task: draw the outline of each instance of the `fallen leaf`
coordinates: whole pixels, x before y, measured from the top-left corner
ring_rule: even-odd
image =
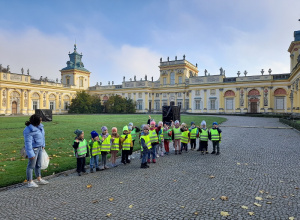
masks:
[[[261,207],[261,204],[257,203],[255,203],[253,204],[259,207]]]
[[[289,220],[294,220],[296,218],[292,217],[289,217]]]
[[[248,208],[247,206],[241,206],[241,208],[245,209],[249,209]]]
[[[260,200],[260,201],[264,199],[260,197],[255,197],[256,200]]]
[[[120,182],[120,184],[123,184],[123,182]]]
[[[198,215],[198,212],[195,212],[194,215]]]
[[[267,204],[271,204],[273,203],[269,201],[267,202],[265,203]]]
[[[288,196],[281,196],[284,198],[288,198]]]
[[[214,199],[216,198],[211,198],[212,201],[216,200]]]
[[[238,165],[240,165],[239,161],[237,164]]]
[[[253,180],[253,178],[249,178],[249,180]]]
[[[254,212],[248,212],[249,215],[252,216],[254,215]]]
[[[110,216],[113,214],[109,213],[105,215],[108,217],[112,217]]]
[[[246,167],[248,164],[249,163],[245,163]]]
[[[26,178],[23,182],[23,183],[27,183],[27,182]]]
[[[228,197],[226,196],[221,196],[220,199],[224,201],[227,201],[228,199]]]
[[[129,208],[132,208],[133,206],[134,205],[129,205]]]
[[[181,208],[185,208],[185,206],[181,206]]]
[[[269,199],[273,199],[274,197],[270,195],[267,195],[266,198]]]
[[[228,212],[222,211],[221,210],[220,214],[225,217],[230,216],[230,214]]]
[[[280,183],[283,183],[285,181],[280,180]]]
[[[208,177],[211,179],[216,177],[212,175]]]
[[[92,203],[99,203],[99,201],[97,200],[93,200]]]
[[[293,196],[295,195],[291,194],[292,197],[295,197]]]
[[[90,184],[89,184],[85,187],[90,188],[93,186]]]
[[[108,199],[110,200],[108,201],[114,201],[114,198],[112,197]]]
[[[178,180],[175,179],[172,181],[176,182]]]
[[[12,153],[16,153],[16,150],[15,150],[13,151],[12,152]]]
[[[262,190],[258,191],[262,194],[264,193],[264,190]]]
[[[295,189],[299,189],[299,187],[295,187]]]

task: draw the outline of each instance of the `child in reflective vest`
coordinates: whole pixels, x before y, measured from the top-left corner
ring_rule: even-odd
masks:
[[[209,131],[206,126],[206,122],[203,120],[200,127],[198,125],[199,134],[200,132],[199,149],[196,151],[201,151],[202,156],[203,155],[208,153],[208,137],[210,132]]]
[[[181,140],[181,147],[180,154],[184,149],[187,153],[188,151],[188,144],[190,141],[190,133],[185,123],[182,123],[181,128],[182,129],[180,129],[182,133]]]
[[[190,142],[191,150],[197,149],[196,148],[196,140],[198,136],[199,133],[197,127],[196,127],[194,122],[191,122],[191,126],[189,130],[190,132]]]
[[[142,131],[140,136],[141,148],[142,161],[141,162],[141,168],[149,168],[149,165],[147,165],[147,161],[148,151],[152,148],[151,143],[149,135],[149,126],[147,125],[143,125],[143,131]]]
[[[163,132],[164,142],[165,154],[168,155],[169,155],[169,143],[172,138],[172,128],[171,130],[167,124],[164,124]]]
[[[118,133],[117,132],[117,128],[115,127],[112,128],[111,141],[111,156],[112,166],[115,167],[117,166],[116,161],[116,157],[119,150],[120,149],[121,149],[120,137]]]
[[[173,145],[175,149],[175,155],[179,154],[177,153],[181,154],[181,146],[180,148],[181,144],[180,142],[181,138],[181,135],[180,124],[178,120],[177,119],[173,125],[173,121],[172,124],[172,140],[174,140]]]
[[[81,176],[81,172],[82,173],[86,174],[85,165],[86,161],[86,157],[89,156],[88,153],[88,144],[86,140],[84,138],[84,132],[81,130],[78,129],[75,131],[74,132],[76,135],[73,145],[74,151],[74,153],[77,159],[77,172],[79,176]]]
[[[148,158],[147,162],[150,163],[151,161],[151,154],[152,156],[152,163],[156,163],[156,153],[158,146],[159,142],[158,137],[159,132],[161,129],[161,127],[159,126],[157,127],[155,126],[156,124],[154,120],[153,120],[150,122],[149,135],[151,143],[152,146],[150,151],[148,153]]]
[[[221,134],[222,131],[218,128],[218,124],[217,122],[213,122],[213,127],[210,129],[209,138],[212,142],[213,144],[213,152],[210,154],[214,154],[219,155],[220,153],[220,149],[219,145],[221,140],[222,135]],[[217,149],[217,153],[216,151]]]
[[[108,130],[106,126],[104,126],[100,129],[102,130],[101,136],[102,140],[101,151],[101,165],[100,170],[108,169],[109,167],[107,165],[107,155],[108,155],[110,151],[111,141],[111,135],[109,135]]]
[[[128,126],[124,126],[123,129],[123,134],[121,136],[122,151],[122,155],[121,164],[122,162],[125,166],[128,163],[130,163],[130,161],[128,157],[130,152],[130,148],[132,144],[131,136],[128,132]]]
[[[92,131],[91,134],[91,139],[89,142],[89,146],[90,164],[90,172],[93,173],[94,171],[94,165],[96,169],[96,171],[100,171],[99,164],[98,165],[99,159],[99,155],[101,155],[101,148],[102,140],[99,139],[99,136],[97,132],[96,131]]]
[[[158,122],[158,126],[162,127],[161,128],[158,134],[158,136],[159,144],[158,144],[156,156],[159,157],[159,153],[162,156],[164,156],[163,147],[164,138],[163,133],[163,123],[164,122],[160,121]]]
[[[129,155],[129,159],[134,159],[134,156],[132,155],[135,141],[137,137],[137,132],[141,131],[140,130],[138,127],[134,126],[133,127],[133,123],[131,121],[128,126],[128,130],[130,135],[131,135],[132,143],[132,147],[130,149]]]

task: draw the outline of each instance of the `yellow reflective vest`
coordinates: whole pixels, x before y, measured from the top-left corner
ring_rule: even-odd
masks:
[[[86,140],[84,139],[81,141],[79,141],[79,145],[77,149],[76,149],[78,156],[80,156],[86,154],[87,154],[87,150],[88,144]],[[76,141],[77,140],[74,140],[74,144]],[[74,153],[75,155],[75,152]]]
[[[220,136],[218,130],[216,129],[210,129],[211,136],[211,140],[214,141],[219,141],[220,140]]]
[[[109,136],[103,141],[101,148],[101,151],[105,152],[109,152],[110,150],[111,142],[110,144],[111,139],[111,135],[107,135]]]
[[[185,132],[182,132],[181,142],[184,143],[188,143],[189,141],[189,139],[188,134],[191,132],[187,131],[183,131]]]
[[[101,143],[99,141],[95,141],[91,140],[89,141],[90,157],[98,155],[102,154],[101,153]]]
[[[125,138],[126,134],[125,136],[124,134],[120,136],[122,137],[120,138],[125,139],[122,145],[122,149],[125,150],[130,150],[131,144],[132,144],[131,135],[130,137],[128,133],[127,138],[126,140]]]
[[[150,139],[149,134],[147,135],[141,135],[140,140],[143,139],[144,139],[146,145],[148,149],[151,149],[152,147]],[[141,151],[143,151],[143,147],[141,145]]]
[[[156,132],[156,129],[152,130],[149,130],[149,135],[151,143],[154,143],[158,142],[158,136]]]
[[[207,128],[205,129],[201,129],[200,137],[200,141],[208,141],[208,129]]]
[[[118,151],[119,150],[119,146],[120,138],[118,137],[119,138],[114,138],[114,140],[111,146],[111,150],[114,151]]]
[[[180,128],[173,128],[174,134],[174,139],[177,139],[175,140],[179,139],[180,140],[182,136],[182,131],[181,133]]]
[[[196,139],[197,137],[197,132],[198,128],[194,127],[196,128],[191,129],[190,139]]]

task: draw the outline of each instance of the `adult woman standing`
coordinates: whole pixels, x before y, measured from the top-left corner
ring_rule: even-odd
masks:
[[[23,132],[24,139],[25,145],[25,149],[28,156],[28,163],[26,171],[27,179],[28,183],[28,187],[38,187],[38,185],[34,182],[33,181],[33,168],[35,172],[35,176],[37,177],[37,183],[43,185],[48,184],[48,181],[41,179],[41,169],[42,151],[45,147],[45,136],[44,127],[42,123],[41,125],[41,117],[35,114],[30,117],[29,121],[26,121],[25,124],[26,126]]]

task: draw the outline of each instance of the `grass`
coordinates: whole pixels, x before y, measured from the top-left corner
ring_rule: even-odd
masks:
[[[101,127],[105,125],[108,127],[110,133],[112,127],[117,127],[120,135],[122,132],[122,128],[130,122],[133,122],[135,126],[140,126],[145,123],[147,123],[148,115],[138,115],[133,115],[55,115],[52,122],[45,122],[44,125],[46,136],[46,151],[51,159],[50,164],[47,170],[42,170],[42,176],[47,176],[56,173],[75,168],[76,166],[76,160],[73,155],[73,150],[72,146],[75,135],[74,132],[77,128],[83,130],[85,133],[85,139],[90,140],[90,131],[95,130],[99,133],[101,132]],[[20,156],[20,149],[24,146],[23,131],[25,127],[24,123],[30,117],[26,116],[20,116],[18,117],[0,117],[0,187],[4,187],[13,184],[23,182],[26,178],[26,168],[28,161]],[[181,115],[181,121],[189,125],[192,120],[199,126],[202,120],[206,120],[208,127],[211,127],[213,121],[220,123],[224,122],[227,119],[220,117],[199,116],[191,115]],[[157,123],[161,119],[161,115],[152,115]],[[136,141],[134,148],[136,150],[141,148]]]

